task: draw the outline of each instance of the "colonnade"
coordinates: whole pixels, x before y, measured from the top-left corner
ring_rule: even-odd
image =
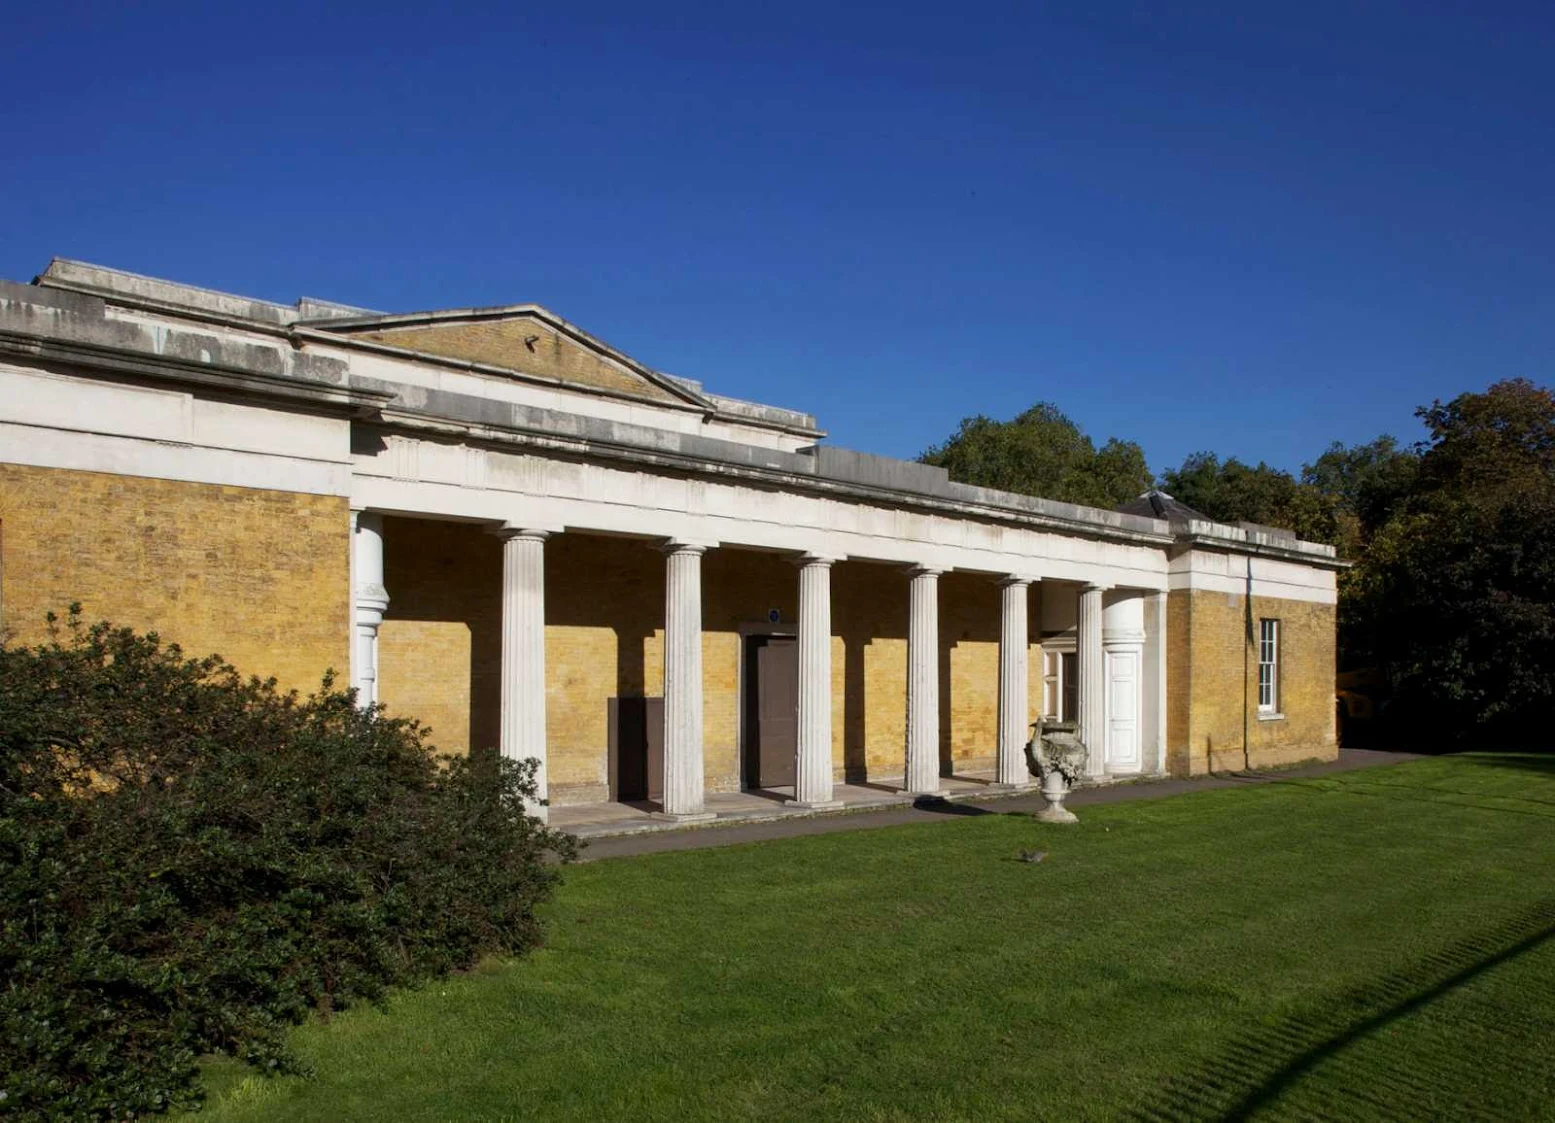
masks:
[[[666,559],[664,630],[664,766],[661,816],[680,822],[714,817],[705,808],[703,756],[702,557],[716,543],[671,540],[661,546]],[[547,798],[546,757],[544,555],[547,530],[512,524],[494,531],[503,541],[500,697],[500,753],[507,758],[537,760],[537,798]],[[799,589],[799,658],[795,806],[814,809],[835,807],[832,758],[831,575],[836,558],[807,554],[797,557]],[[909,613],[904,790],[913,795],[940,791],[938,568],[908,567]],[[1136,677],[1144,644],[1143,594],[1122,599],[1104,612],[1103,585],[1083,585],[1078,598],[1078,734],[1089,750],[1088,773],[1099,776],[1108,771],[1106,686],[1107,664],[1133,654]],[[1024,753],[1032,710],[1028,695],[1029,589],[1038,576],[1010,573],[1001,580],[996,783],[1013,789],[1031,784]],[[383,581],[382,517],[372,512],[353,512],[352,570],[354,613],[353,681],[363,705],[377,702],[377,633],[390,601]],[[1134,771],[1140,768],[1136,728]]]

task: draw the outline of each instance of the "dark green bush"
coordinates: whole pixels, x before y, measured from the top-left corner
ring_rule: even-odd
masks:
[[[73,608],[68,630],[41,647],[0,646],[0,1094],[0,1116],[117,1119],[199,1102],[196,1057],[223,1051],[275,1072],[298,1070],[283,1041],[286,1028],[308,1015],[379,997],[386,989],[470,966],[483,953],[517,955],[539,944],[542,933],[534,911],[556,885],[555,857],[572,858],[575,843],[524,813],[524,798],[534,796],[533,765],[494,760],[436,760],[419,726],[356,708],[353,695],[330,686],[303,700],[239,673],[216,657],[190,661],[174,646],[103,623],[86,629]]]

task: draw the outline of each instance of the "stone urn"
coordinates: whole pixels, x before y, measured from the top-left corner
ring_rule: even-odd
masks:
[[[1057,768],[1049,768],[1043,776],[1040,791],[1047,805],[1034,816],[1040,821],[1056,823],[1074,823],[1078,821],[1076,816],[1064,807],[1064,801],[1069,791],[1069,783]]]
[[[1063,806],[1070,789],[1069,773],[1079,775],[1085,755],[1085,748],[1078,738],[1073,723],[1044,722],[1040,720],[1034,724],[1034,732],[1026,750],[1029,771],[1040,779],[1040,791],[1047,805],[1034,816],[1039,821],[1055,823],[1078,823],[1077,817]]]

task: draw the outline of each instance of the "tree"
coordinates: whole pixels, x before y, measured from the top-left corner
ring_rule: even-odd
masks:
[[[1113,508],[1138,496],[1151,486],[1151,477],[1140,445],[1112,438],[1099,450],[1081,430],[1052,403],[1042,402],[1003,422],[980,415],[963,419],[956,432],[942,444],[930,448],[920,458],[921,462],[947,468],[953,481],[1091,506]]]
[[[1332,506],[1335,522],[1335,543],[1344,557],[1356,557],[1411,493],[1418,471],[1420,455],[1416,448],[1400,446],[1393,436],[1383,435],[1368,443],[1346,446],[1336,441],[1312,463],[1302,467],[1302,483],[1316,490]]]
[[[1372,663],[1387,669],[1395,691],[1394,707],[1419,729],[1441,734],[1486,731],[1547,741],[1550,720],[1555,719],[1555,395],[1525,380],[1514,380],[1417,410],[1431,435],[1412,470],[1383,448],[1351,476],[1376,490],[1356,492],[1359,509],[1388,512],[1341,588],[1342,647],[1350,664]]]
[[[1160,486],[1179,501],[1213,519],[1229,523],[1248,522],[1291,530],[1303,539],[1332,543],[1336,534],[1333,506],[1317,489],[1304,484],[1289,473],[1262,462],[1252,467],[1233,457],[1222,462],[1213,452],[1200,452],[1189,455],[1180,467],[1162,473]]]

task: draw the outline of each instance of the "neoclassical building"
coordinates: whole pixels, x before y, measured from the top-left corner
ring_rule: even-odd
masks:
[[[281,306],[58,259],[31,284],[0,282],[0,623],[17,643],[39,638],[45,613],[79,600],[90,615],[141,628],[306,692],[331,668],[391,713],[422,719],[440,750],[539,758],[552,806],[643,801],[669,819],[706,817],[710,793],[765,790],[809,809],[836,806],[841,784],[934,793],[953,776],[1012,786],[1028,783],[1022,749],[1037,716],[1076,720],[1096,779],[1199,772],[1334,757],[1335,553],[1264,527],[1218,525],[1154,492],[1115,512],[952,483],[941,469],[829,446],[813,415],[732,399],[651,369],[535,304],[388,315],[311,299]]]

